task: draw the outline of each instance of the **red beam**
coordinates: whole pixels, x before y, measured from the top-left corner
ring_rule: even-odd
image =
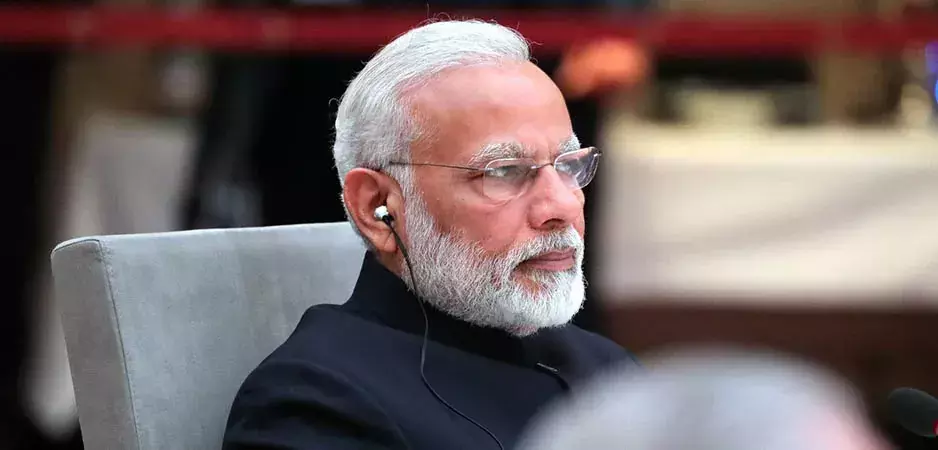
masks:
[[[206,9],[183,11],[160,9],[90,7],[86,8],[42,8],[0,7],[0,43],[77,46],[91,48],[114,47],[154,47],[158,48],[197,47],[218,50],[235,50],[371,52],[397,35],[427,20],[426,12],[355,10],[291,11]],[[537,51],[560,51],[572,44],[599,37],[619,37],[638,40],[656,51],[683,54],[803,54],[825,49],[836,49],[860,52],[889,52],[930,41],[938,41],[938,15],[920,15],[892,22],[860,17],[827,21],[762,17],[725,17],[636,16],[594,11],[476,11],[452,16],[491,19],[518,29],[536,45]]]

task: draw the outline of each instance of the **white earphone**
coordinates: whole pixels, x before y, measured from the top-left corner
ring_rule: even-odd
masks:
[[[382,206],[377,207],[374,212],[374,216],[376,220],[385,221],[391,217],[387,207],[384,205],[380,205]]]

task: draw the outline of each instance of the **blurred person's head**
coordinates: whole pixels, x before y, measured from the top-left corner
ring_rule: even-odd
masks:
[[[889,448],[866,420],[863,406],[849,384],[819,367],[781,355],[730,350],[709,349],[668,354],[647,360],[647,371],[613,371],[598,377],[570,398],[551,406],[530,429],[519,450],[627,449],[632,450],[752,450],[882,450]]]
[[[477,325],[499,328],[520,335],[567,323],[581,307],[585,291],[582,272],[584,220],[582,187],[591,180],[598,162],[594,149],[582,149],[572,129],[563,96],[551,79],[531,62],[527,41],[514,30],[494,24],[476,21],[448,21],[429,24],[404,33],[377,53],[351,83],[341,101],[337,115],[334,154],[343,189],[343,201],[351,222],[381,262],[411,285],[409,270],[387,225],[373,217],[376,207],[386,205],[407,248],[421,296],[432,305],[451,315]]]
[[[588,96],[602,96],[621,91],[627,92],[645,81],[649,71],[649,62],[645,51],[637,44],[629,40],[614,38],[602,38],[575,45],[565,52],[555,75],[559,85],[568,98],[580,98]]]

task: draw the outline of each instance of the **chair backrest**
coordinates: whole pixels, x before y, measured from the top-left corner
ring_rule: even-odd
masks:
[[[350,294],[362,263],[364,247],[348,223],[87,237],[63,242],[52,253],[52,266],[75,389],[80,423],[86,448],[115,450],[198,449],[220,448],[230,404],[247,374],[291,333],[303,312],[314,303],[343,303]]]

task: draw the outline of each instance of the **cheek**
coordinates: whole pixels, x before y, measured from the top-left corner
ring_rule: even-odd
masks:
[[[493,255],[502,255],[511,249],[525,232],[527,228],[527,222],[523,210],[511,204],[496,206],[491,205],[463,204],[459,213],[461,218],[457,228],[463,231],[470,240],[478,242],[486,253]]]
[[[585,196],[582,190],[577,192],[577,198],[579,199],[581,207],[574,223],[574,227],[581,237],[585,235],[585,218],[584,214]]]
[[[527,228],[525,219],[523,213],[510,210],[501,210],[485,215],[483,220],[478,223],[479,230],[484,230],[484,237],[480,241],[483,247],[488,253],[501,255],[505,253],[515,246],[520,236],[524,235]]]

